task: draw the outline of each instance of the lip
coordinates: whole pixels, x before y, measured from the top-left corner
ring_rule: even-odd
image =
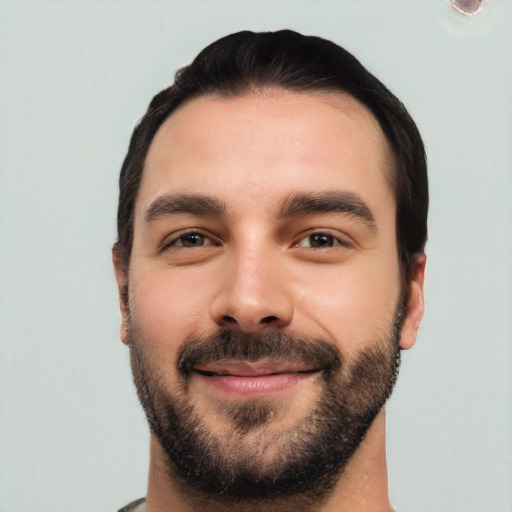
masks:
[[[200,365],[194,368],[195,373],[203,385],[213,392],[249,397],[270,394],[291,389],[295,387],[305,380],[310,379],[320,371],[298,363],[270,362],[224,361]]]

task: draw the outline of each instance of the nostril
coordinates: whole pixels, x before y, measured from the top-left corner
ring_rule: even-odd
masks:
[[[270,324],[277,323],[279,320],[277,316],[269,316],[262,318],[260,322],[258,323],[261,325],[266,325]],[[240,323],[233,317],[228,315],[224,315],[222,318],[222,324],[226,326],[229,325],[234,325]]]
[[[267,324],[272,323],[278,321],[278,318],[275,316],[266,316],[268,317],[264,317],[261,321],[262,324]]]
[[[234,318],[230,316],[225,315],[222,317],[222,321],[224,325],[234,324],[238,323],[237,322]]]

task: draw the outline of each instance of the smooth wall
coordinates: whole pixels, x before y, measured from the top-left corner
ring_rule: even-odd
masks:
[[[512,3],[507,0],[485,0],[482,13],[471,19],[454,12],[448,0],[200,0],[0,1],[0,512],[110,512],[145,493],[149,434],[131,382],[127,349],[118,339],[119,313],[109,250],[115,238],[117,177],[133,126],[155,93],[169,84],[176,69],[188,63],[202,47],[222,35],[243,29],[266,30],[289,28],[326,37],[349,49],[402,99],[417,122],[427,145],[431,183],[430,237],[428,245],[427,310],[417,346],[405,354],[399,383],[388,407],[388,449],[391,501],[400,512],[438,511],[503,512],[512,510],[512,353],[512,205]]]

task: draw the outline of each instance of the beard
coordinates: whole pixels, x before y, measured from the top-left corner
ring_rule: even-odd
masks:
[[[170,390],[155,365],[150,364],[143,350],[144,340],[134,326],[130,324],[130,357],[135,386],[152,432],[165,452],[168,475],[186,497],[218,505],[220,510],[227,510],[231,504],[235,510],[309,510],[327,499],[375,418],[391,394],[397,377],[400,364],[399,340],[405,308],[399,306],[389,331],[350,361],[332,344],[320,339],[311,339],[273,329],[257,335],[226,328],[209,337],[187,340],[179,350],[175,369],[179,383]],[[278,428],[278,418],[286,414],[287,409],[281,403],[261,397],[228,403],[218,411],[227,427],[221,431],[214,418],[201,415],[189,392],[190,383],[196,366],[224,360],[302,363],[319,370],[320,389],[307,412],[290,427]]]

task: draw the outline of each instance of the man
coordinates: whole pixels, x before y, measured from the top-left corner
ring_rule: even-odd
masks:
[[[118,241],[112,250],[122,310],[121,340],[129,346],[135,385],[152,431],[148,495],[121,510],[157,512],[182,511],[392,511],[388,497],[385,452],[385,403],[392,390],[398,371],[401,350],[413,346],[424,310],[423,291],[428,194],[424,148],[417,129],[401,103],[351,55],[331,42],[286,31],[271,33],[244,32],[227,36],[204,49],[190,66],[178,71],[174,85],[158,94],[134,132],[121,173],[118,218]]]

